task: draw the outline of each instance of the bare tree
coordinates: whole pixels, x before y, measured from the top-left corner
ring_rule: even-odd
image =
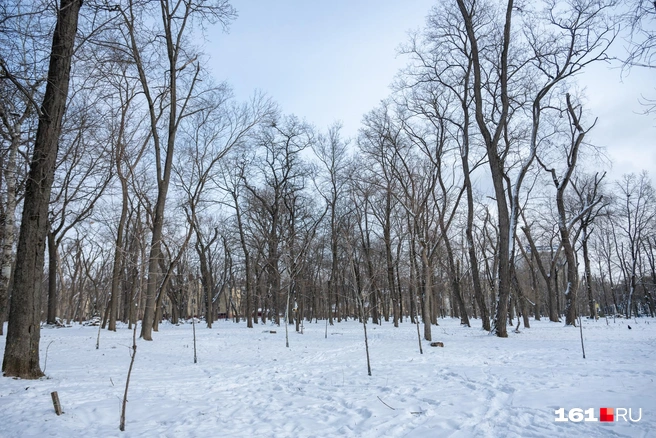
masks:
[[[589,244],[591,235],[594,231],[595,219],[602,214],[603,211],[608,205],[601,192],[602,182],[606,173],[601,174],[597,173],[593,176],[575,178],[572,182],[572,186],[577,196],[576,200],[583,206],[596,205],[592,208],[588,208],[586,212],[580,218],[581,240],[581,246],[584,263],[584,276],[589,308],[589,317],[596,319],[597,314],[593,292],[593,280],[590,256]]]
[[[620,256],[620,262],[626,278],[627,300],[625,311],[626,317],[631,317],[635,307],[634,297],[638,280],[638,266],[643,243],[649,236],[649,232],[656,218],[656,197],[647,173],[644,172],[638,175],[634,174],[625,175],[616,185],[619,192],[617,225],[626,244],[626,252]]]
[[[567,264],[567,287],[565,292],[566,306],[565,312],[566,320],[566,325],[576,325],[576,300],[579,284],[578,264],[576,260],[575,247],[576,238],[571,233],[572,227],[585,216],[601,202],[601,198],[592,199],[590,203],[582,205],[581,210],[574,218],[568,218],[565,203],[565,194],[571,182],[579,157],[579,152],[585,136],[594,126],[584,129],[581,123],[582,110],[580,105],[574,105],[569,94],[566,94],[566,107],[567,119],[571,124],[569,139],[565,151],[566,166],[561,176],[555,168],[550,166],[542,159],[538,158],[541,165],[551,176],[553,183],[556,188],[556,204],[558,215],[558,225],[563,251]]]
[[[19,238],[6,344],[2,370],[5,376],[14,376],[24,378],[37,378],[43,376],[39,363],[41,274],[43,270],[48,207],[56,163],[59,137],[67,98],[71,65],[79,13],[82,4],[82,0],[62,0],[58,12],[57,23],[54,30],[47,85],[39,116],[39,121],[26,189]]]
[[[68,115],[64,121],[64,126],[68,125],[69,131],[64,133],[60,140],[60,148],[51,197],[47,234],[48,250],[48,268],[49,272],[47,324],[55,324],[57,313],[57,282],[58,248],[68,232],[91,215],[97,202],[112,178],[111,159],[106,161],[106,155],[111,156],[111,151],[105,147],[104,140],[88,134],[89,131],[94,131],[98,128],[95,124],[94,115],[87,109],[93,107],[83,98],[81,103],[82,108],[69,104]]]
[[[625,19],[628,23],[628,28],[630,31],[628,39],[628,52],[626,58],[623,60],[625,68],[639,68],[656,69],[656,32],[653,25],[656,21],[656,5],[653,1],[647,0],[623,0],[629,9],[629,13],[625,15]],[[643,97],[643,102],[647,113],[653,113],[656,109],[656,100],[652,97]]]
[[[246,318],[248,328],[253,328],[253,319],[257,324],[257,308],[254,304],[253,263],[246,227],[244,223],[243,188],[243,183],[246,179],[246,170],[248,163],[245,157],[235,152],[234,156],[227,159],[222,163],[221,177],[222,181],[218,183],[222,190],[228,193],[231,202],[227,202],[235,211],[235,219],[239,236],[239,242],[243,255],[245,287],[245,307],[244,311]]]
[[[529,247],[530,257],[535,267],[536,266],[546,285],[547,311],[549,316],[549,320],[553,322],[559,322],[559,310],[557,305],[556,290],[556,273],[561,259],[562,249],[562,245],[556,231],[550,228],[544,232],[540,243],[534,235],[534,223],[528,221],[525,212],[522,212],[522,218],[524,223],[521,228],[527,240]]]
[[[271,117],[272,103],[262,95],[256,95],[250,102],[240,105],[234,102],[231,97],[231,91],[223,85],[207,92],[203,98],[207,102],[204,108],[190,116],[188,125],[182,130],[182,150],[177,164],[174,165],[174,171],[178,175],[177,184],[183,193],[185,215],[195,234],[195,247],[199,258],[201,277],[206,299],[206,321],[210,329],[212,322],[212,306],[215,286],[213,278],[211,258],[211,247],[218,241],[219,233],[216,226],[209,230],[203,224],[203,217],[217,203],[210,198],[218,198],[217,187],[214,183],[221,171],[220,162],[233,148],[244,144],[260,123]]]
[[[435,218],[432,209],[433,192],[437,186],[437,177],[434,167],[421,162],[412,151],[411,144],[403,128],[402,118],[398,117],[391,102],[384,102],[364,117],[364,126],[358,139],[358,143],[363,153],[376,163],[380,174],[371,177],[370,186],[359,189],[364,194],[378,187],[387,196],[398,203],[404,214],[409,239],[408,244],[410,268],[410,286],[420,299],[425,339],[431,340],[431,326],[433,319],[433,282],[435,258],[438,246]],[[381,215],[384,234],[388,234],[391,229],[392,212],[391,205],[385,200],[385,214]],[[391,248],[391,240],[386,246]],[[416,305],[411,299],[411,306]]]
[[[0,44],[3,48],[0,58],[0,142],[2,149],[0,156],[0,184],[4,183],[4,197],[0,215],[0,238],[2,242],[0,258],[0,335],[3,334],[4,322],[7,315],[8,293],[14,258],[13,249],[16,242],[16,210],[21,201],[25,182],[26,170],[36,127],[38,114],[40,110],[37,101],[41,100],[45,83],[48,37],[43,29],[52,24],[55,19],[44,12],[45,5],[40,2],[17,1],[12,3],[4,4],[0,12]]]
[[[339,275],[338,250],[340,231],[339,204],[342,204],[345,182],[345,169],[348,158],[347,151],[349,142],[343,140],[340,133],[342,126],[338,122],[329,127],[326,135],[320,135],[313,145],[314,151],[322,166],[320,173],[321,177],[318,189],[327,204],[329,212],[331,266],[328,284],[328,302],[332,303],[338,292],[338,279]],[[327,316],[329,324],[333,325],[333,312],[329,311]]]
[[[148,109],[156,169],[157,195],[153,210],[152,235],[149,256],[147,289],[145,295],[144,320],[141,330],[141,337],[145,340],[152,340],[152,332],[156,309],[156,293],[161,275],[159,266],[162,255],[161,243],[166,201],[170,183],[177,133],[185,118],[197,111],[196,99],[200,91],[198,84],[202,77],[202,70],[198,54],[189,43],[192,21],[197,21],[199,25],[219,23],[225,28],[236,15],[234,8],[225,0],[172,1],[160,0],[158,4],[129,0],[119,8],[124,26],[124,49],[129,53],[136,68],[140,84]],[[166,60],[160,65],[148,65],[147,60],[159,59]],[[158,79],[156,71],[164,71],[165,80]],[[161,20],[151,20],[158,14]]]
[[[650,289],[645,288],[645,294],[649,304],[650,309],[650,313],[653,318],[656,313],[656,302],[654,297],[656,290],[656,237],[652,236],[651,238],[647,237],[643,243],[643,249],[648,262],[648,266],[651,279]]]
[[[301,152],[309,147],[313,142],[313,134],[309,126],[294,116],[287,116],[274,121],[260,130],[253,143],[262,150],[255,164],[254,181],[242,181],[246,189],[251,196],[251,214],[256,214],[263,240],[266,280],[266,294],[271,297],[273,314],[276,324],[280,323],[281,299],[281,276],[283,269],[280,258],[284,256],[282,245],[290,235],[286,222],[293,220],[290,209],[301,191],[304,190],[309,169],[301,158]]]
[[[577,2],[567,2],[564,6],[550,0],[528,10],[529,4],[516,8],[513,0],[508,0],[501,9],[490,8],[490,12],[483,13],[482,3],[458,0],[457,4],[463,20],[471,53],[472,88],[475,120],[486,150],[495,196],[499,234],[498,245],[498,302],[495,318],[495,333],[501,337],[507,337],[506,322],[511,287],[515,237],[519,212],[519,195],[523,181],[534,160],[541,135],[541,116],[554,89],[560,84],[592,62],[607,59],[606,51],[615,36],[612,23],[607,22],[605,12],[610,5],[602,0],[581,5]],[[513,144],[523,144],[521,132],[515,132],[522,115],[521,108],[529,112],[528,154],[519,154],[519,163],[509,163]],[[513,18],[519,18],[520,34],[513,23]],[[520,170],[511,174],[515,167]]]
[[[150,138],[150,134],[141,132],[141,122],[131,122],[137,115],[135,100],[137,93],[136,85],[131,81],[125,64],[119,61],[109,59],[104,62],[111,62],[121,74],[109,77],[109,81],[114,88],[117,107],[114,114],[115,132],[112,148],[114,153],[113,162],[120,186],[121,200],[120,214],[116,228],[116,234],[112,274],[111,293],[109,305],[109,318],[108,329],[116,332],[116,323],[118,319],[120,296],[119,291],[121,276],[125,263],[126,244],[125,240],[130,212],[130,190],[129,185],[135,174],[136,168],[142,158]],[[126,300],[127,304],[132,300]]]
[[[629,10],[624,16],[629,32],[628,37],[627,54],[623,61],[625,69],[638,68],[652,69],[656,68],[656,32],[653,25],[656,21],[656,4],[650,0],[625,0],[621,3],[626,6]],[[642,102],[645,107],[646,113],[653,113],[656,109],[656,100],[652,97],[643,96]]]
[[[6,195],[0,217],[2,245],[0,256],[0,335],[3,334],[4,321],[6,314],[6,306],[8,299],[8,293],[13,261],[13,248],[15,241],[15,231],[16,225],[15,218],[19,195],[19,187],[23,185],[20,176],[19,158],[20,148],[26,140],[23,130],[24,124],[33,113],[33,106],[23,98],[22,108],[18,108],[15,102],[3,96],[0,102],[0,119],[4,129],[0,129],[0,135],[4,141],[9,143],[6,154],[1,157],[3,165],[0,169],[2,173],[0,181],[4,181]],[[18,98],[22,95],[18,93]]]

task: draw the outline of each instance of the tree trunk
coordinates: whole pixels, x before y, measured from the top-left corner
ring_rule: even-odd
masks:
[[[334,323],[333,322],[332,300],[334,296],[336,309],[338,306],[338,293],[337,288],[338,266],[338,232],[336,214],[336,200],[334,197],[331,204],[331,269],[330,279],[328,283],[328,320],[331,327]]]
[[[424,333],[424,339],[428,341],[432,341],[431,326],[432,321],[431,318],[431,309],[432,287],[432,274],[426,252],[426,248],[422,248],[421,252],[422,260],[422,267],[424,280],[423,291],[423,311]]]
[[[209,248],[204,247],[202,243],[200,233],[197,232],[197,240],[196,249],[199,256],[199,260],[201,276],[201,282],[206,305],[205,314],[207,328],[212,328],[213,318],[213,310],[212,293],[214,284],[211,268],[209,265],[207,255]],[[229,312],[228,308],[225,312]]]
[[[388,191],[386,198],[385,218],[385,222],[383,230],[383,236],[385,244],[385,250],[388,286],[388,291],[392,301],[392,305],[393,321],[394,327],[398,327],[399,322],[399,318],[402,318],[399,308],[400,304],[399,299],[396,292],[395,281],[394,267],[392,251],[391,232],[391,213],[392,209],[391,202],[391,193]]]
[[[593,295],[592,284],[591,266],[590,261],[588,245],[588,236],[587,227],[583,229],[582,247],[584,263],[584,274],[585,278],[588,301],[590,316],[593,320],[597,318],[595,303]]]
[[[540,305],[540,298],[538,292],[537,282],[537,278],[534,265],[534,253],[531,251],[530,273],[531,277],[531,284],[532,296],[535,301],[534,306],[534,310],[535,320],[539,321],[541,317],[540,310],[541,312]]]
[[[4,223],[2,251],[0,255],[0,336],[3,335],[4,322],[6,317],[9,288],[12,271],[12,264],[13,260],[12,253],[15,236],[16,185],[16,158],[21,138],[17,135],[13,135],[9,152],[7,167],[4,173],[7,193],[6,204],[4,214]]]
[[[57,243],[54,235],[50,230],[47,233],[48,259],[49,263],[48,268],[48,296],[47,319],[47,324],[53,325],[56,323],[57,303]]]
[[[469,112],[467,106],[467,99],[462,100],[463,112],[465,118],[463,138],[463,146],[464,150],[461,153],[461,159],[464,179],[463,183],[466,191],[467,201],[467,221],[465,230],[469,260],[471,267],[471,278],[476,302],[480,310],[483,329],[489,332],[491,330],[489,314],[484,294],[482,289],[478,266],[478,262],[473,233],[475,208],[473,192],[470,175],[469,158]],[[466,83],[465,90],[468,86],[469,76],[465,78]]]
[[[115,243],[114,260],[112,271],[112,278],[109,307],[110,311],[109,316],[109,325],[108,329],[111,331],[116,331],[116,323],[118,315],[119,293],[120,278],[123,270],[124,235],[125,227],[128,215],[128,191],[127,182],[121,171],[120,166],[119,156],[116,163],[117,169],[120,179],[122,194],[122,201],[121,214],[119,220],[117,231],[117,235]]]
[[[6,376],[34,379],[43,376],[39,363],[39,352],[41,309],[41,280],[44,264],[44,256],[50,193],[52,188],[63,115],[65,111],[69,85],[70,71],[79,13],[83,0],[62,0],[54,30],[47,84],[37,130],[33,156],[26,185],[20,233],[17,248],[16,263],[7,337],[2,370]]]
[[[444,221],[442,217],[440,224],[443,236],[446,251],[448,270],[448,276],[451,284],[452,290],[456,300],[458,308],[457,309],[461,320],[461,324],[470,327],[470,323],[462,293],[460,281],[460,261],[455,259],[450,240],[449,239]]]

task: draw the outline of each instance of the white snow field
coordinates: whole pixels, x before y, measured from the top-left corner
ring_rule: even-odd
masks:
[[[290,348],[285,347],[284,326],[258,325],[249,330],[244,323],[220,321],[208,330],[203,322],[196,324],[198,363],[193,363],[192,325],[161,325],[152,342],[139,341],[129,391],[125,433],[119,431],[120,406],[130,359],[131,331],[122,326],[116,333],[102,331],[99,350],[95,350],[97,327],[42,328],[41,361],[47,377],[34,381],[0,377],[0,437],[603,437],[656,437],[656,319],[640,318],[636,320],[583,321],[587,360],[582,358],[579,329],[545,321],[531,321],[532,326],[503,340],[489,335],[478,327],[460,327],[457,319],[441,319],[433,329],[433,340],[444,342],[444,348],[424,346],[424,355],[419,355],[416,327],[405,321],[396,329],[389,323],[367,325],[373,376],[367,375],[362,325],[354,321],[335,323],[324,338],[325,323],[306,323],[302,335],[290,330]],[[563,419],[572,414],[571,409],[595,409],[584,415],[600,419],[600,408],[614,408],[617,415],[631,408],[631,416],[614,416],[614,422],[557,422],[556,409],[564,408]],[[57,390],[64,413],[56,417],[50,393]],[[4,351],[5,337],[0,337],[0,351]]]

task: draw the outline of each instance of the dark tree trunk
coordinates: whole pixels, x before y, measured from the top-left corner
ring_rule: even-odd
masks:
[[[498,221],[498,244],[496,254],[498,261],[497,277],[498,281],[498,295],[495,319],[495,334],[499,337],[507,337],[507,328],[506,323],[510,293],[511,278],[510,259],[511,230],[510,217],[504,184],[505,179],[504,156],[500,154],[498,149],[499,141],[506,127],[510,103],[508,95],[508,57],[511,34],[511,22],[513,6],[513,0],[507,1],[502,43],[500,48],[499,69],[499,84],[501,104],[501,113],[495,118],[499,121],[493,133],[487,127],[482,93],[483,85],[482,64],[480,58],[477,38],[474,31],[475,23],[470,11],[462,0],[458,0],[458,6],[461,12],[471,47],[471,55],[474,80],[473,86],[475,109],[475,118],[486,147],[488,158],[488,162],[494,186],[497,207]]]
[[[537,276],[535,270],[533,260],[535,254],[531,251],[531,259],[530,268],[531,282],[532,296],[535,301],[534,308],[535,320],[538,321],[541,319],[540,298],[538,293],[537,280]]]
[[[575,134],[572,139],[571,149],[568,153],[568,157],[567,161],[568,165],[565,175],[559,180],[554,169],[550,169],[553,181],[557,189],[556,200],[558,215],[558,227],[567,264],[566,278],[567,282],[565,295],[566,301],[566,325],[576,326],[576,299],[578,287],[578,268],[576,262],[576,256],[574,246],[571,240],[570,231],[567,225],[564,195],[569,184],[577,162],[579,148],[585,136],[586,132],[579,123],[579,119],[570,100],[570,95],[566,94],[567,107],[570,121],[576,129]]]
[[[69,85],[70,71],[79,14],[82,0],[62,0],[58,13],[57,22],[54,30],[47,84],[37,130],[33,156],[26,185],[20,233],[17,248],[16,263],[7,337],[2,370],[5,376],[33,379],[43,376],[39,363],[39,352],[41,309],[41,280],[44,264],[45,241],[47,232],[49,199],[53,181],[63,115],[65,111]]]
[[[112,271],[112,279],[110,295],[109,310],[109,324],[108,329],[111,331],[116,331],[116,324],[118,312],[119,300],[119,290],[120,280],[123,269],[123,256],[124,248],[122,247],[124,238],[124,229],[128,211],[127,200],[127,193],[124,193],[123,200],[122,209],[117,231],[116,246],[114,253],[114,261]]]
[[[201,276],[201,282],[206,305],[205,314],[207,328],[212,328],[213,318],[213,303],[212,299],[214,284],[213,277],[208,259],[209,248],[204,246],[200,240],[201,236],[197,232],[197,238],[198,238],[196,246],[197,253],[199,257],[199,261]],[[228,314],[230,309],[225,309]]]
[[[589,254],[588,243],[588,232],[587,227],[583,231],[582,247],[584,263],[584,273],[586,285],[586,289],[588,298],[588,302],[590,315],[591,318],[596,319],[597,315],[596,310],[592,287],[592,281],[591,266]]]
[[[122,194],[122,206],[117,230],[116,245],[114,253],[114,261],[112,271],[112,278],[109,307],[110,311],[109,316],[109,331],[116,331],[116,323],[118,316],[120,279],[123,271],[124,235],[126,223],[128,216],[128,193],[127,180],[122,174],[120,159],[120,153],[116,160],[116,164],[117,172],[120,178]]]
[[[391,213],[392,209],[391,200],[392,196],[388,190],[386,198],[385,219],[383,230],[383,236],[385,243],[385,250],[388,286],[388,291],[392,301],[393,325],[398,328],[399,319],[403,317],[402,316],[399,309],[400,305],[399,298],[396,292],[394,267],[392,251],[391,232]]]
[[[371,291],[369,296],[370,306],[370,311],[373,324],[379,324],[379,315],[377,295],[377,285],[372,258],[371,259],[372,253],[370,239],[370,233],[367,213],[365,212],[364,217],[365,227],[360,229],[364,256],[368,274],[371,285]]]
[[[432,320],[431,316],[432,312],[431,304],[432,298],[432,270],[426,252],[426,248],[422,246],[421,253],[422,260],[423,292],[422,296],[423,302],[423,311],[424,333],[424,339],[428,341],[432,340],[431,326]]]
[[[566,276],[567,282],[565,294],[566,304],[565,314],[566,318],[566,325],[576,326],[576,298],[578,286],[578,273],[574,250],[570,240],[569,230],[565,227],[560,227],[560,232],[562,240],[563,248],[567,263],[567,267]],[[557,200],[559,211],[562,207],[561,217],[564,216],[564,204],[561,200]]]
[[[471,269],[471,277],[475,300],[480,310],[483,329],[489,332],[491,330],[489,314],[484,294],[482,289],[478,266],[478,262],[474,240],[473,232],[475,207],[472,185],[470,176],[469,155],[469,130],[470,120],[468,106],[468,99],[465,94],[461,101],[464,115],[463,132],[461,159],[464,179],[463,183],[466,191],[467,201],[467,208],[466,237],[468,253]],[[465,77],[465,90],[469,89],[470,74]],[[468,66],[468,73],[471,73],[471,61]]]

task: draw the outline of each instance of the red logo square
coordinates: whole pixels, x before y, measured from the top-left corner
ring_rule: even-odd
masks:
[[[612,408],[600,408],[600,422],[613,422],[614,420],[614,409]]]

